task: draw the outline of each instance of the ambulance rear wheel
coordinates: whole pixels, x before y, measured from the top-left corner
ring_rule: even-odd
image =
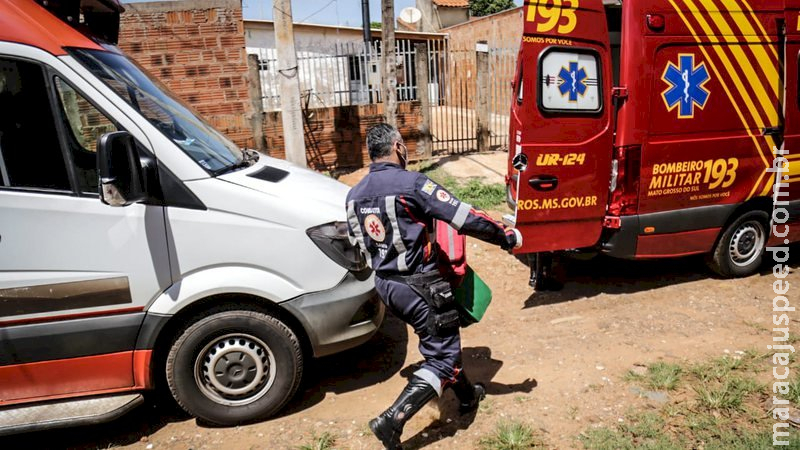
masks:
[[[744,214],[726,228],[709,259],[708,264],[712,271],[723,277],[730,278],[747,276],[756,272],[761,264],[768,236],[767,231],[769,220],[768,214],[763,211],[751,211]]]
[[[299,386],[303,370],[303,355],[299,341],[291,329],[278,319],[262,312],[245,310],[229,310],[211,314],[193,323],[180,334],[171,347],[166,362],[166,377],[169,388],[177,403],[188,413],[211,424],[229,426],[267,418],[282,408],[294,394]]]

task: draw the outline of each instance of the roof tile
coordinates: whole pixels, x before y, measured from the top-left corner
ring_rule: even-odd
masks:
[[[433,0],[433,3],[438,6],[451,7],[469,7],[469,0]]]

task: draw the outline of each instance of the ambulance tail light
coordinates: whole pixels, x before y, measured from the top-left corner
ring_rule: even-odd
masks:
[[[641,155],[641,145],[616,147],[612,161],[610,189],[610,200],[608,209],[608,213],[613,216],[617,216],[632,215],[638,213],[638,197]]]

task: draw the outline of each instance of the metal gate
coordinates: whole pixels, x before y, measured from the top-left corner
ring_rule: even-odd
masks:
[[[447,41],[429,41],[428,46],[430,107],[432,143],[433,153],[437,155],[446,154],[458,154],[478,150],[478,118],[476,108],[478,104],[478,71],[475,46],[465,47],[454,47]],[[508,149],[509,110],[512,93],[511,86],[516,67],[517,49],[489,48],[489,54],[487,82],[489,117],[488,129],[490,133],[489,144],[491,149]]]

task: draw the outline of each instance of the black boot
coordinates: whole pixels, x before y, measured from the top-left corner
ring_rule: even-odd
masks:
[[[433,387],[420,377],[413,376],[392,406],[376,418],[369,422],[370,429],[383,444],[386,449],[395,450],[400,448],[400,439],[405,423],[427,403],[437,395]]]
[[[463,415],[470,413],[476,410],[480,402],[484,399],[486,394],[485,388],[481,383],[471,384],[464,371],[462,369],[456,378],[455,383],[451,386],[460,403],[459,408],[459,413]]]

